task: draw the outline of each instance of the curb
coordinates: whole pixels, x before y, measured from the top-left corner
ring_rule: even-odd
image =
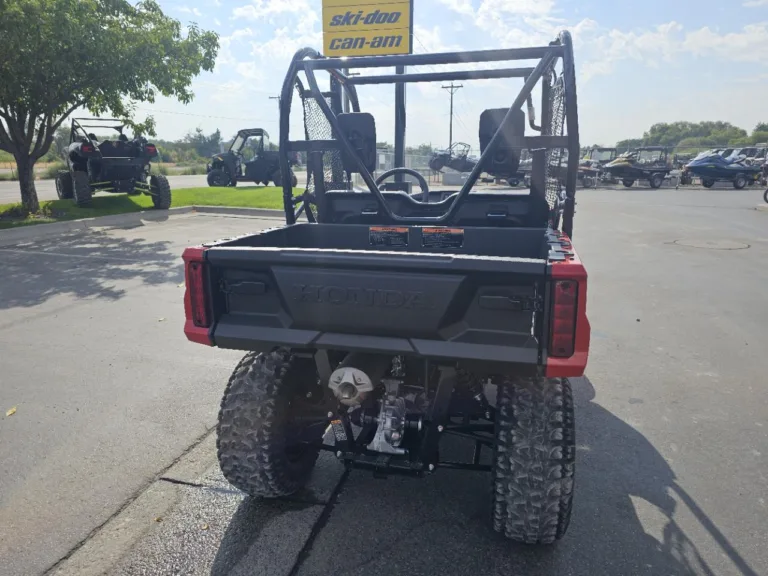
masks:
[[[208,206],[198,206],[194,205],[163,210],[149,210],[59,222],[26,226],[16,229],[0,230],[0,245],[5,245],[27,240],[66,233],[87,230],[92,228],[113,227],[133,225],[138,226],[144,221],[165,221],[171,216],[193,213],[282,218],[283,210],[267,209]]]

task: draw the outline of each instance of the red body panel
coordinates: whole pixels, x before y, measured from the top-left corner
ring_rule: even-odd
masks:
[[[574,280],[578,282],[578,297],[575,336],[574,354],[568,358],[560,358],[548,357],[544,374],[548,377],[577,377],[583,375],[587,364],[590,341],[591,330],[587,314],[587,272],[571,245],[570,239],[566,236],[562,235],[561,241],[570,252],[563,261],[556,261],[551,263],[551,280]]]

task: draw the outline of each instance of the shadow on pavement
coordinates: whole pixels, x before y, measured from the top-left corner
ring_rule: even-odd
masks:
[[[573,574],[578,575],[709,575],[716,574],[674,519],[677,503],[670,493],[676,493],[720,548],[708,557],[727,555],[741,576],[757,576],[707,516],[676,482],[668,463],[642,434],[594,402],[593,386],[587,378],[573,380],[577,411],[577,485],[573,519],[567,536],[553,547],[535,548],[512,544],[490,530],[490,476],[466,472],[443,471],[423,480],[395,477],[379,482],[365,472],[354,471],[341,491],[329,522],[315,540],[298,575],[345,575],[438,574],[442,576],[476,574],[513,575]],[[642,523],[636,509],[644,510]],[[632,500],[643,501],[637,509]]]
[[[0,247],[0,266],[4,270],[0,279],[0,308],[27,307],[38,305],[55,296],[64,294],[80,298],[91,297],[116,300],[124,296],[125,290],[115,286],[117,282],[138,280],[146,284],[156,285],[171,282],[180,283],[183,279],[183,269],[177,260],[181,254],[169,251],[171,243],[166,241],[148,242],[142,239],[126,239],[117,234],[90,232],[56,237],[27,244]]]

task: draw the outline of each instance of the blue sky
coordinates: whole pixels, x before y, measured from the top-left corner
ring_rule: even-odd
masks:
[[[569,29],[574,36],[582,144],[611,144],[620,139],[640,136],[652,123],[679,120],[726,120],[750,130],[759,121],[768,121],[768,0],[644,0],[630,3],[611,0],[415,0],[415,52],[539,45],[550,41],[561,28]],[[201,75],[194,83],[195,101],[187,106],[162,98],[153,105],[140,104],[139,116],[149,112],[156,118],[160,138],[176,139],[198,126],[209,132],[219,127],[226,138],[242,127],[264,127],[277,139],[277,102],[268,98],[278,93],[291,55],[301,46],[322,47],[321,0],[160,0],[164,11],[184,22],[194,22],[221,35],[221,48],[215,71]],[[407,144],[448,145],[448,95],[437,84],[409,85]],[[509,105],[522,84],[518,79],[465,85],[455,96],[454,139],[477,145],[478,118],[484,108]],[[388,86],[367,86],[360,89],[362,107],[376,115],[379,140],[392,140],[392,105],[394,89]]]

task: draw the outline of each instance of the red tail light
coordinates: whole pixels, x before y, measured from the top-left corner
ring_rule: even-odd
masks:
[[[155,145],[150,144],[145,146],[145,149],[147,153],[151,156],[153,156],[157,155],[157,150],[155,146]]]
[[[184,250],[183,259],[185,264],[186,289],[184,302],[186,322],[184,331],[188,339],[194,342],[210,345],[212,344],[209,332],[212,322],[212,314],[210,294],[208,292],[208,276],[207,265],[204,258],[204,249],[200,247],[195,247]]]
[[[575,350],[575,342],[578,295],[578,283],[574,280],[556,280],[553,285],[553,308],[549,354],[554,357],[565,358],[571,357]]]
[[[92,145],[88,144],[83,144],[81,147],[81,152],[85,153],[89,153],[94,152],[94,148]]]
[[[189,286],[192,308],[192,319],[195,325],[199,327],[210,327],[210,315],[208,309],[206,294],[206,283],[205,264],[202,262],[190,262],[188,266],[188,276]]]

